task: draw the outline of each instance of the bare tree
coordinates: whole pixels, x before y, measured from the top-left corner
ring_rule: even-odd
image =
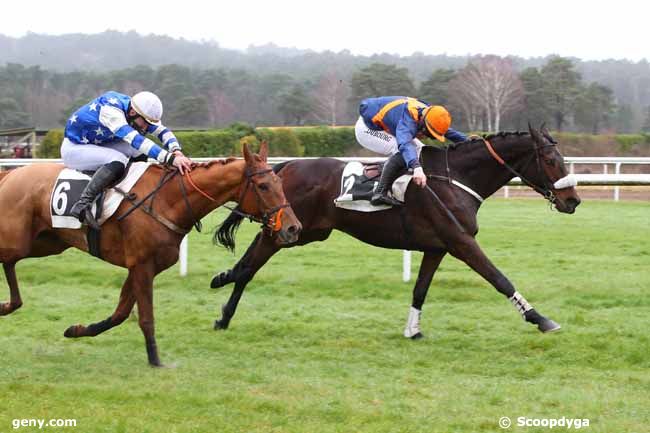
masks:
[[[499,131],[502,117],[514,111],[522,105],[524,92],[521,81],[510,60],[494,56],[485,56],[476,61],[469,63],[449,85],[454,89],[450,98],[462,109],[468,117],[468,124],[472,130],[472,119],[476,118],[476,112],[483,114],[487,123],[487,130],[492,131]]]
[[[483,119],[483,110],[484,104],[479,98],[480,95],[473,94],[468,88],[463,77],[458,76],[449,82],[449,97],[450,105],[456,108],[463,113],[464,118],[470,131],[478,131],[482,127],[481,123]]]
[[[330,69],[321,76],[312,94],[314,106],[313,114],[318,121],[329,123],[332,127],[341,121],[341,117],[344,117],[346,108],[346,102],[349,96],[349,88],[339,77],[335,70]]]

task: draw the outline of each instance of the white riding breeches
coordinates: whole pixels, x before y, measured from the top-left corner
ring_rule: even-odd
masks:
[[[355,126],[355,135],[357,140],[360,145],[367,149],[380,154],[388,156],[395,154],[399,151],[396,137],[382,130],[374,130],[367,127],[362,117],[359,118]],[[412,140],[416,147],[418,156],[424,144],[419,139],[415,138]]]
[[[134,148],[128,143],[124,141],[117,142],[113,144],[100,146],[91,144],[76,144],[64,138],[61,147],[61,155],[65,166],[72,169],[81,170],[95,170],[102,166],[114,161],[118,161],[122,163],[126,166],[130,157],[134,157],[140,155],[140,151]]]

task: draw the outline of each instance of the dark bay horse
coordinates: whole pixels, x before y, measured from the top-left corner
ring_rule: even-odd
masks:
[[[140,328],[144,334],[149,363],[154,366],[161,366],[154,335],[153,296],[153,281],[155,276],[178,261],[179,246],[183,237],[197,221],[217,207],[228,201],[237,201],[241,212],[263,220],[279,243],[292,243],[297,239],[301,226],[283,194],[282,183],[267,163],[267,145],[262,143],[259,155],[250,152],[247,146],[243,147],[244,159],[231,159],[196,165],[190,173],[183,176],[157,165],[150,166],[131,191],[140,199],[157,189],[151,204],[151,216],[141,206],[125,218],[118,220],[132,205],[125,200],[116,212],[101,228],[101,256],[105,261],[128,269],[128,276],[122,287],[119,303],[113,314],[103,321],[86,326],[76,325],[68,328],[64,335],[69,338],[95,336],[122,323],[137,302]],[[40,164],[22,167],[0,177],[0,207],[2,214],[0,221],[0,257],[9,287],[11,300],[0,304],[0,315],[7,315],[21,307],[22,303],[15,272],[15,263],[24,258],[59,254],[71,246],[87,252],[86,230],[53,229],[50,214],[50,195],[56,178],[64,166],[58,164]]]
[[[406,192],[404,206],[371,213],[356,212],[335,207],[334,202],[340,191],[341,176],[345,163],[335,159],[297,160],[274,167],[282,179],[285,193],[303,226],[298,241],[283,247],[290,247],[327,239],[333,229],[343,231],[364,242],[384,248],[423,251],[424,255],[413,291],[412,305],[404,335],[411,338],[421,338],[419,327],[421,309],[434,274],[444,256],[449,253],[467,264],[510,300],[526,321],[536,325],[543,333],[561,328],[558,324],[538,313],[491,262],[474,239],[478,231],[477,214],[481,202],[517,176],[551,202],[559,212],[573,213],[580,202],[573,177],[569,176],[556,143],[544,127],[539,131],[529,127],[529,133],[501,133],[484,138],[478,138],[443,149],[425,147],[422,152],[423,167],[429,178],[426,189],[411,183]],[[260,232],[234,268],[215,276],[210,286],[216,289],[234,281],[234,291],[222,309],[222,318],[215,322],[215,329],[227,329],[245,287],[255,274],[280,248],[269,235]],[[235,231],[242,220],[239,216],[231,213],[215,235],[215,241],[233,250]]]

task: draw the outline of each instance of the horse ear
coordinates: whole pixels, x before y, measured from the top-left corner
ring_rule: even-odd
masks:
[[[550,136],[550,132],[548,130],[545,124],[546,123],[542,123],[541,127],[540,128],[540,132],[545,136]]]
[[[529,132],[534,141],[538,143],[543,143],[543,138],[540,134],[540,132],[535,129],[531,126],[530,122],[528,122],[528,124]]]
[[[242,148],[242,152],[247,165],[253,165],[254,161],[253,155],[250,151],[248,147],[247,143],[244,142]]]
[[[267,162],[268,154],[268,144],[266,140],[263,140],[261,143],[259,153],[260,158],[265,162]]]

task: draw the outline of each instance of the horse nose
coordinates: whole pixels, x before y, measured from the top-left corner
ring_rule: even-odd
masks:
[[[299,229],[297,225],[290,225],[287,230],[289,234],[293,235],[297,233]]]
[[[578,197],[571,197],[566,200],[566,202],[567,206],[571,212],[575,211],[575,210],[580,203],[581,203],[581,199]]]

